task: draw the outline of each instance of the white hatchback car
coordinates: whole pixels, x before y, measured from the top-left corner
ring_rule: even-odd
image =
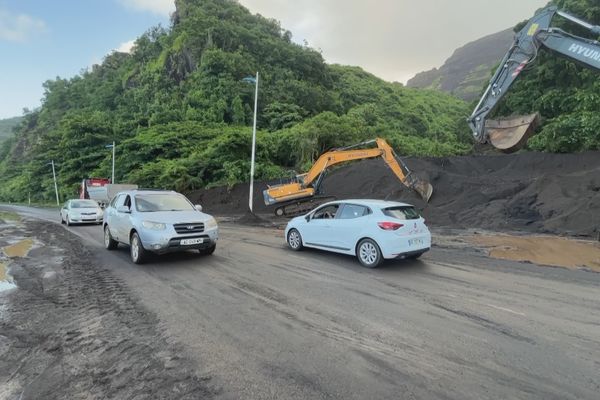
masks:
[[[103,210],[96,201],[87,199],[71,199],[64,203],[60,211],[61,223],[65,224],[69,226],[76,223],[90,223],[101,224],[103,220]]]
[[[431,234],[423,219],[411,204],[378,200],[346,200],[326,203],[304,216],[293,218],[287,225],[285,232],[287,242],[290,248],[297,251],[305,247],[310,247],[344,254],[355,255],[363,266],[370,268],[376,267],[385,259],[394,259],[417,258],[431,248]]]

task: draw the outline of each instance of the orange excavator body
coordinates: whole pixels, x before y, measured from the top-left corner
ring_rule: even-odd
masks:
[[[408,168],[384,139],[378,138],[376,139],[345,148],[332,150],[321,155],[306,174],[298,175],[294,182],[270,187],[263,192],[266,205],[281,205],[274,210],[277,216],[290,215],[284,208],[292,203],[290,209],[305,209],[299,203],[309,202],[311,207],[314,207],[314,198],[317,194],[324,172],[330,167],[342,163],[365,159],[382,157],[388,166],[403,184],[417,192],[428,203],[433,191],[431,184],[414,176]],[[357,148],[376,142],[377,148],[363,149]]]

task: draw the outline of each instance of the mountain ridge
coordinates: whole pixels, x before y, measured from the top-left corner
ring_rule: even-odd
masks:
[[[499,63],[513,41],[514,33],[512,29],[507,29],[483,37],[468,43],[455,50],[442,66],[426,71],[417,74],[407,82],[407,87],[420,88],[426,88],[444,91],[467,101],[475,100],[481,93],[482,89],[490,78],[492,69]]]

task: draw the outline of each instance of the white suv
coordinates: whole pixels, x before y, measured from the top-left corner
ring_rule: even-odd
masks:
[[[103,222],[104,236],[104,243],[107,250],[115,250],[120,242],[129,245],[132,262],[138,264],[143,263],[151,253],[161,254],[174,251],[183,251],[196,248],[202,254],[209,255],[214,252],[218,238],[218,228],[216,220],[211,216],[202,212],[199,205],[194,206],[185,196],[173,191],[143,190],[132,190],[118,193],[105,210]]]

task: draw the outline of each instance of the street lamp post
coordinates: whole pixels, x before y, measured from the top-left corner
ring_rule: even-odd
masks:
[[[115,142],[113,140],[113,143],[105,146],[107,148],[112,148],[112,176],[111,183],[114,184],[115,184]]]
[[[254,108],[253,127],[252,145],[251,160],[250,183],[249,202],[249,206],[250,212],[253,212],[253,191],[254,181],[255,163],[256,141],[257,115],[258,96],[259,78],[259,73],[257,72],[255,77],[248,77],[243,79],[243,81],[255,84]]]
[[[59,198],[58,190],[57,185],[57,181],[56,177],[54,161],[52,160],[51,159],[51,163],[52,169],[54,184],[56,199],[57,206],[60,205]]]

